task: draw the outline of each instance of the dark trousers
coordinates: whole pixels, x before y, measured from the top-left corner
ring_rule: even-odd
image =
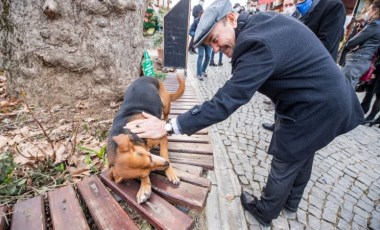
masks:
[[[192,51],[195,52],[194,44],[193,40],[194,42],[194,37],[191,37],[190,43],[189,44],[188,51]]]
[[[292,211],[297,211],[300,202],[305,188],[311,176],[314,153],[311,156],[303,160],[295,162],[289,162],[283,161],[275,157],[272,159],[270,171],[264,194],[262,194],[261,198],[256,207],[261,219],[269,222],[273,219],[277,218],[282,209],[285,208]]]

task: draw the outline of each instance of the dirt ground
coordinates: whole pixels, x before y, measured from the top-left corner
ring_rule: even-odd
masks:
[[[113,117],[121,102],[114,102],[106,108],[89,109],[85,102],[79,101],[73,107],[56,105],[49,109],[42,108],[29,104],[21,98],[10,98],[6,92],[7,83],[4,72],[0,72],[0,167],[1,171],[0,182],[0,205],[12,205],[18,200],[27,199],[50,191],[69,183],[74,184],[83,178],[103,171],[108,169],[108,164],[105,154],[107,133],[111,126]],[[118,200],[121,205],[138,225],[142,229],[155,229],[122,200]],[[207,229],[204,212],[184,209],[196,222],[194,229]],[[97,229],[89,214],[84,211],[92,229]],[[97,115],[102,110],[102,116]]]

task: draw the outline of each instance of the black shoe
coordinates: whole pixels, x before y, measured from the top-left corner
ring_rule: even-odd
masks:
[[[263,103],[269,105],[273,102],[270,100],[264,100]]]
[[[209,66],[217,66],[214,62],[210,62]]]
[[[190,50],[195,54],[198,54],[196,50],[194,49]]]
[[[270,131],[274,131],[275,123],[270,124],[268,123],[263,123],[262,126],[263,128]]]
[[[242,204],[244,208],[252,214],[257,220],[260,224],[266,227],[268,227],[271,225],[271,221],[265,221],[258,212],[257,208],[256,208],[258,200],[255,196],[245,191],[241,194],[240,199]]]
[[[224,63],[220,62],[219,61],[218,66],[222,66],[223,64]]]
[[[197,53],[191,50],[189,50],[189,53],[191,54],[195,54]]]

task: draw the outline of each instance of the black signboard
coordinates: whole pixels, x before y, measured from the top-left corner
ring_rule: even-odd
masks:
[[[164,67],[182,68],[186,69],[187,57],[187,44],[189,24],[190,4],[190,0],[180,0],[164,17]]]

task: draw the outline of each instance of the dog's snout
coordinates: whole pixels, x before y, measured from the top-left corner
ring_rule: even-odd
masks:
[[[165,161],[164,166],[167,167],[171,164],[167,161]]]

